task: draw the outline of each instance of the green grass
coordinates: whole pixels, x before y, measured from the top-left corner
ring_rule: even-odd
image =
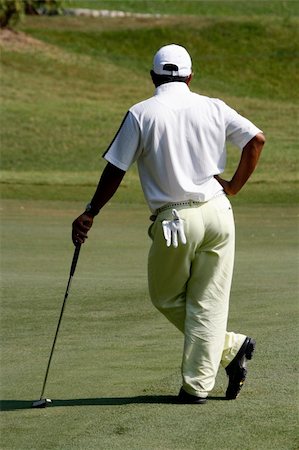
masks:
[[[151,305],[147,293],[146,260],[149,243],[146,233],[148,222],[146,211],[143,207],[108,206],[91,231],[89,240],[82,249],[61,326],[47,384],[46,395],[53,399],[53,406],[45,410],[30,410],[31,401],[39,398],[46,366],[66,286],[73,249],[69,238],[71,221],[82,207],[77,203],[14,201],[2,201],[2,222],[1,389],[2,408],[1,417],[1,449],[59,449],[187,450],[196,448],[211,449],[286,450],[295,449],[297,396],[296,389],[296,367],[298,355],[296,348],[297,277],[298,253],[294,244],[298,233],[295,207],[236,207],[237,237],[236,269],[232,293],[229,329],[246,333],[257,338],[257,352],[250,366],[248,380],[238,401],[226,402],[223,398],[227,383],[224,370],[220,369],[210,401],[204,406],[182,406],[171,404],[180,386],[180,368],[182,337]]]
[[[273,1],[266,0],[258,1],[254,0],[249,2],[245,0],[185,0],[182,2],[178,0],[165,0],[161,1],[157,0],[137,0],[116,0],[112,1],[90,0],[63,0],[63,7],[115,10],[119,10],[131,12],[140,12],[152,14],[160,13],[161,14],[186,15],[223,16],[249,16],[278,15],[283,16],[298,15],[299,11],[298,2],[290,0],[284,1],[279,0]]]
[[[283,15],[267,13],[267,8],[282,2],[265,2],[263,19],[248,15],[169,16],[161,18],[138,19],[134,18],[96,19],[63,17],[29,18],[19,27],[35,40],[28,42],[15,40],[10,44],[5,43],[1,56],[2,69],[1,74],[1,167],[2,197],[7,198],[74,199],[70,185],[81,186],[76,192],[76,199],[85,200],[93,190],[103,163],[101,156],[111,141],[125,112],[132,104],[152,95],[153,89],[148,73],[154,52],[165,42],[175,41],[187,46],[193,56],[195,76],[191,86],[194,91],[223,99],[262,128],[267,136],[267,144],[258,170],[249,183],[245,194],[240,196],[240,201],[266,203],[274,201],[281,203],[297,202],[298,196],[297,181],[298,165],[297,150],[298,134],[298,97],[294,88],[298,83],[297,57],[298,53],[298,19],[294,13],[287,18]],[[134,167],[126,177],[123,193],[130,192],[127,199],[143,202]],[[229,148],[228,174],[232,173],[239,156],[237,151]],[[127,195],[120,195],[120,201],[126,200]]]
[[[3,44],[1,31],[1,269],[2,273],[1,318],[1,448],[17,450],[54,449],[190,450],[200,448],[204,450],[296,450],[298,425],[297,363],[298,231],[298,156],[298,98],[296,90],[298,83],[298,2],[284,1],[191,1],[96,2],[96,7],[139,12],[169,14],[167,17],[96,19],[63,17],[27,18],[18,28],[27,35],[16,34]],[[237,255],[228,328],[257,338],[257,349],[244,390],[237,402],[222,401],[227,382],[224,371],[220,370],[209,403],[201,407],[170,404],[179,389],[182,338],[150,304],[147,290],[146,269],[148,212],[144,202],[135,168],[129,171],[116,195],[97,220],[81,253],[52,362],[46,394],[54,400],[52,407],[45,410],[31,410],[31,402],[39,396],[67,282],[73,249],[70,239],[70,224],[91,197],[103,164],[101,155],[109,144],[126,110],[132,104],[152,95],[153,89],[148,74],[154,52],[164,43],[175,41],[187,46],[193,56],[195,76],[191,87],[194,91],[223,99],[262,128],[268,140],[257,171],[241,193],[233,199],[237,228]],[[239,152],[230,147],[226,176],[231,176],[239,157]],[[92,7],[95,3],[71,1],[68,6]]]

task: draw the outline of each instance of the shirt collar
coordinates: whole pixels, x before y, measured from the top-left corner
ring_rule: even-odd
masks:
[[[190,92],[190,90],[188,86],[185,82],[168,82],[170,83],[165,83],[159,86],[155,89],[155,95],[158,95],[164,93],[176,92],[177,93],[185,93]]]

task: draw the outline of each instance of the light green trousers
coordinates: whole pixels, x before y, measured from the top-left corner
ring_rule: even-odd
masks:
[[[220,363],[225,368],[235,356],[247,336],[226,331],[235,249],[235,235],[234,220],[231,205],[226,196],[222,195],[200,205],[175,207],[184,223],[184,228],[188,244],[179,244],[178,248],[167,247],[163,234],[161,221],[172,219],[171,208],[159,214],[149,230],[149,234],[152,240],[148,262],[148,277],[150,297],[155,307],[185,335],[182,365],[183,388],[187,393],[201,397],[206,397],[213,387]]]

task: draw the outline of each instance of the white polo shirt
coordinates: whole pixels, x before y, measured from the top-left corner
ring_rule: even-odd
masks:
[[[192,92],[184,82],[173,82],[159,86],[156,90],[154,96],[131,107],[125,117],[115,137],[104,156],[107,161],[126,172],[136,160],[143,191],[151,212],[168,203],[190,200],[203,202],[211,199],[223,190],[213,176],[224,172],[226,161],[226,140],[242,149],[260,130],[248,120],[226,105],[223,101],[202,96]]]

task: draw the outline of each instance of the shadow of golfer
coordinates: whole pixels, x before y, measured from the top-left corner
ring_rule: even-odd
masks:
[[[171,395],[142,395],[144,396],[126,397],[116,397],[96,398],[74,399],[53,399],[50,407],[62,407],[85,406],[116,406],[132,404],[178,404],[177,396]],[[32,407],[32,401],[26,400],[0,400],[0,411],[7,411],[29,409]],[[225,397],[209,397],[209,400],[226,400]]]

